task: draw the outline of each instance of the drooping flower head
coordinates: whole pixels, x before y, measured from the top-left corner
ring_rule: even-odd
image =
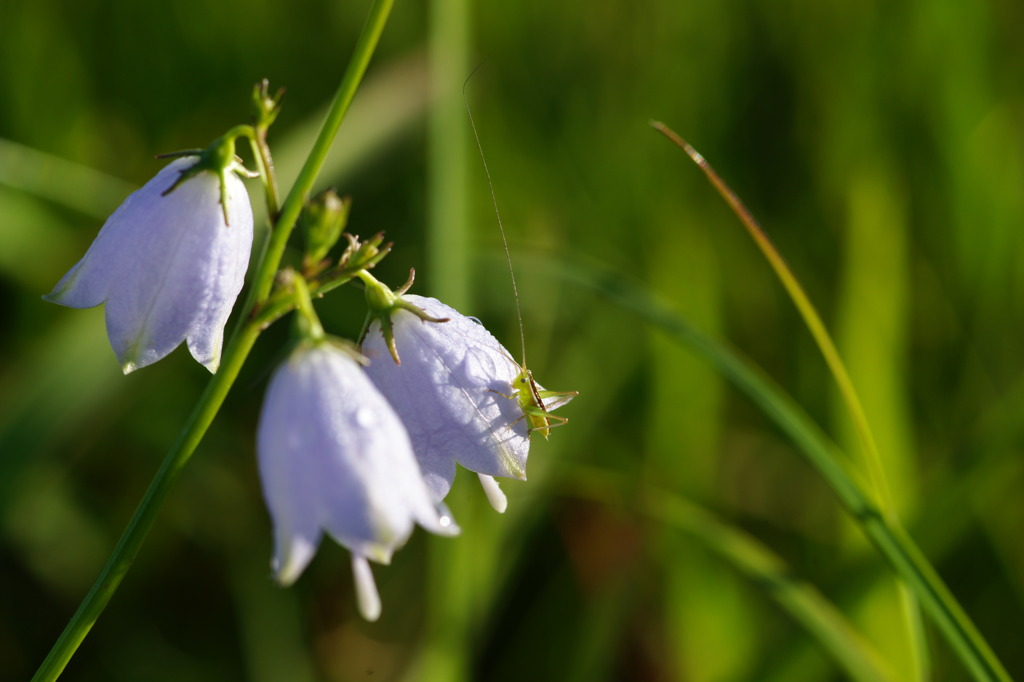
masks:
[[[467,317],[435,299],[401,294],[401,301],[422,311],[422,316],[400,306],[389,313],[390,335],[401,363],[391,361],[384,328],[376,319],[370,326],[361,348],[371,361],[366,372],[395,408],[409,432],[418,461],[435,500],[442,500],[451,488],[456,472],[456,463],[479,474],[492,504],[501,512],[505,501],[492,477],[499,476],[525,480],[531,426],[513,392],[520,369],[506,349],[476,319]],[[447,320],[441,323],[426,321],[424,317]]]
[[[275,549],[272,565],[278,582],[288,586],[300,575],[314,555],[324,532],[351,551],[361,613],[369,620],[375,620],[381,609],[367,559],[388,564],[394,550],[406,542],[416,522],[432,532],[451,535],[459,531],[450,518],[437,510],[426,488],[403,423],[365,374],[352,353],[326,340],[303,342],[273,374],[261,411],[257,441],[259,468],[265,496],[274,525]]]
[[[157,362],[186,340],[192,356],[212,372],[218,369],[226,321],[241,289],[249,259],[253,234],[253,218],[246,189],[231,165],[216,170],[198,166],[206,157],[198,155],[176,159],[132,195],[109,217],[84,257],[68,272],[44,299],[73,308],[90,308],[105,303],[105,318],[109,341],[125,373]],[[228,157],[233,159],[233,140]]]

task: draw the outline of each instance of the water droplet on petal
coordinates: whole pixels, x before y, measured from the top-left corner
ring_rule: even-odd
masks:
[[[442,501],[436,504],[436,510],[438,514],[438,521],[445,534],[456,535],[461,532],[461,528],[457,525],[449,508]]]
[[[365,428],[370,428],[376,426],[376,419],[372,410],[368,408],[362,407],[357,409],[355,416],[355,420],[358,425]]]

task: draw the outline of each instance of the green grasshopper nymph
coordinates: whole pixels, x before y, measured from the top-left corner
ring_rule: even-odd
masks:
[[[492,179],[466,93],[468,78],[463,87],[463,96],[469,120],[485,173],[503,244],[513,290],[520,335],[522,363],[518,363],[508,355],[509,361],[519,367],[519,372],[510,384],[511,393],[507,394],[497,391],[491,391],[510,400],[516,400],[523,414],[513,425],[524,419],[528,422],[528,433],[539,432],[547,439],[552,428],[566,424],[569,418],[551,414],[551,411],[567,403],[578,395],[578,391],[552,391],[543,389],[538,385],[526,363],[526,349],[525,336],[519,296],[507,238],[504,230]]]
[[[563,392],[540,389],[534,379],[531,371],[526,367],[524,354],[524,362],[520,367],[521,371],[512,382],[513,395],[498,394],[510,399],[515,398],[523,412],[523,416],[529,423],[528,433],[539,431],[547,440],[551,428],[568,423],[568,418],[550,413],[551,411],[565,404],[578,395],[578,391],[569,391]]]

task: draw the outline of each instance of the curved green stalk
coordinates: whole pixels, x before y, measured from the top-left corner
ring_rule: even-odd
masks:
[[[33,682],[56,680],[112,597],[130,568],[156,518],[162,503],[219,410],[259,334],[256,324],[248,324],[240,330],[225,354],[220,370],[211,379],[177,441],[163,461],[129,523],[97,579],[33,678]]]
[[[730,206],[759,248],[790,296],[811,333],[835,379],[853,422],[864,451],[867,468],[880,505],[884,512],[894,519],[892,498],[876,444],[862,405],[846,368],[830,335],[812,303],[796,277],[756,219],[701,154],[677,134],[661,122],[653,121],[649,124],[686,152],[705,174],[711,183]]]
[[[263,186],[266,200],[268,217],[273,221],[278,212],[278,190],[271,153],[266,138],[266,130],[257,129],[253,136],[249,138],[252,151]]]
[[[258,272],[254,280],[253,291],[256,302],[263,302],[269,295],[275,275],[289,237],[325,159],[336,134],[346,114],[371,58],[395,0],[375,0],[319,134],[295,182],[284,201],[276,226],[268,244],[265,262],[275,263],[274,269],[265,268]]]
[[[373,5],[322,130],[299,177],[285,201],[280,217],[273,230],[270,245],[257,268],[253,291],[246,306],[246,322],[235,332],[225,350],[219,371],[211,379],[177,441],[168,453],[102,571],[33,678],[33,682],[53,681],[59,676],[114,594],[130,568],[155,520],[163,501],[213,421],[261,331],[261,325],[252,315],[268,298],[289,236],[360,81],[385,25],[394,0],[378,0]]]
[[[873,492],[881,512],[893,527],[899,526],[894,502],[875,439],[858,394],[831,336],[799,281],[755,218],[735,193],[721,178],[705,158],[680,136],[661,122],[651,120],[650,125],[683,150],[698,166],[734,212],[764,255],[794,303],[817,344],[838,387],[859,439]],[[902,585],[898,586],[915,672],[915,680],[927,680],[929,667],[927,645],[919,607]]]
[[[814,587],[796,578],[787,566],[777,555],[755,538],[735,527],[720,520],[708,511],[688,500],[655,487],[645,486],[637,490],[630,491],[626,499],[636,500],[639,513],[693,536],[764,589],[775,601],[816,638],[853,680],[860,682],[896,682],[893,673],[872,646],[854,629],[841,612]],[[573,466],[566,476],[573,483],[568,493],[600,501],[622,497],[624,492],[611,473],[587,467]]]
[[[876,651],[851,625],[841,612],[815,588],[793,576],[785,563],[756,539],[736,528],[722,522],[704,510],[681,498],[659,491],[648,491],[644,511],[651,516],[698,537],[708,547],[758,584],[761,588],[810,633],[847,673],[851,679],[860,682],[895,682],[896,678]]]
[[[591,268],[563,266],[557,270],[561,276],[594,290],[663,331],[705,358],[728,380],[744,393],[788,436],[830,486],[853,519],[898,575],[903,579],[975,680],[979,682],[1008,682],[1011,678],[986,641],[927,559],[901,528],[891,523],[872,499],[841,465],[842,458],[837,446],[826,437],[800,406],[757,367],[723,344],[706,336],[657,302],[644,291],[625,282],[619,274],[597,272]]]

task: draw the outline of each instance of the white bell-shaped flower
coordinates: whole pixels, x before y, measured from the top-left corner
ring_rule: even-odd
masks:
[[[400,307],[390,313],[394,344],[402,364],[392,361],[378,320],[371,323],[361,349],[371,362],[366,371],[391,403],[408,430],[418,460],[435,502],[444,498],[450,490],[456,474],[456,463],[479,474],[492,505],[501,512],[504,508],[504,496],[491,477],[498,476],[525,480],[530,424],[514,395],[514,381],[521,371],[506,349],[477,321],[432,298],[403,294],[400,299],[421,309],[429,318],[447,318],[447,322],[429,322]]]
[[[352,355],[327,339],[302,343],[275,372],[268,388],[260,416],[257,441],[259,468],[265,497],[274,524],[275,550],[272,566],[278,581],[285,586],[297,579],[314,555],[324,532],[351,551],[360,610],[367,619],[375,620],[381,607],[367,559],[388,564],[394,550],[405,543],[416,522],[434,533],[450,535],[459,532],[449,516],[436,508],[424,483],[405,428],[385,398],[377,390]]]
[[[253,217],[246,189],[232,169],[223,170],[223,181],[217,172],[205,170],[186,178],[168,192],[197,161],[196,156],[174,160],[145,185],[128,197],[106,222],[83,258],[64,276],[45,300],[70,307],[83,309],[103,304],[109,340],[125,374],[160,360],[185,340],[193,357],[214,373],[219,365],[225,324],[241,288],[248,265],[253,235]]]

